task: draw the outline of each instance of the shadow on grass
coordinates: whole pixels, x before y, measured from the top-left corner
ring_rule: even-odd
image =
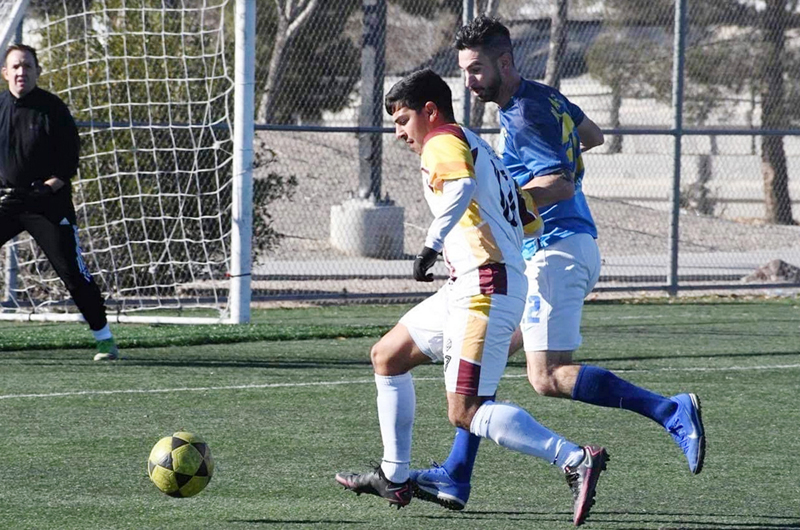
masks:
[[[723,529],[789,529],[800,528],[800,519],[770,515],[734,514],[704,514],[656,512],[648,513],[639,513],[607,511],[594,511],[591,518],[587,520],[587,525],[596,524],[614,524],[628,529],[634,525],[658,526],[659,530],[682,530],[692,528]],[[423,526],[434,525],[434,521],[459,520],[507,522],[512,523],[525,521],[543,523],[551,522],[570,524],[572,515],[570,512],[518,511],[466,511],[455,513],[446,512],[439,515],[408,515],[411,519],[432,521]],[[276,525],[373,525],[375,521],[363,520],[344,520],[322,519],[295,520],[289,519],[228,519],[229,523]],[[708,521],[713,518],[726,519],[731,522],[721,521]],[[741,522],[736,519],[748,519],[756,522]],[[628,516],[621,519],[617,516]]]
[[[583,364],[593,364],[608,363],[628,361],[641,361],[670,360],[692,358],[715,359],[758,358],[800,356],[800,350],[796,351],[766,352],[729,353],[711,354],[700,352],[694,354],[682,353],[678,356],[674,354],[664,355],[628,356],[604,357],[585,357],[576,359],[576,362]],[[525,356],[518,354],[510,358],[508,366],[522,367],[526,366]],[[581,354],[576,354],[577,358]]]
[[[638,524],[657,525],[660,530],[681,530],[691,528],[726,529],[789,529],[800,528],[800,518],[788,516],[744,514],[712,514],[653,512],[643,513],[615,511],[592,511],[591,516],[586,523],[620,524],[623,528]],[[509,521],[528,520],[541,522],[546,521],[562,522],[570,520],[572,514],[565,512],[508,511],[469,511],[456,514],[426,515],[416,516],[425,519],[446,519],[457,518],[495,520],[499,517],[510,517]],[[750,519],[756,522],[737,522],[736,519]],[[708,521],[712,518],[727,519],[729,521]],[[631,518],[620,518],[616,516],[626,516]]]
[[[278,527],[297,525],[359,525],[366,525],[373,526],[375,522],[366,520],[359,521],[353,520],[314,519],[302,520],[278,519],[229,519],[225,522],[232,523],[248,524],[271,525],[278,525]]]

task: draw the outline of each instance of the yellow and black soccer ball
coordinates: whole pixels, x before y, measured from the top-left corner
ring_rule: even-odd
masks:
[[[156,443],[150,453],[148,460],[148,474],[153,483],[164,493],[173,497],[191,497],[201,492],[206,486],[212,477],[214,469],[214,464],[208,444],[200,436],[187,432],[177,432],[170,436],[164,437]]]

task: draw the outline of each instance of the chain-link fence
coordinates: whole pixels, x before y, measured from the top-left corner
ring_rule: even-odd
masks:
[[[383,109],[382,96],[403,74],[429,66],[451,83],[457,118],[497,145],[499,134],[496,105],[477,102],[466,93],[451,43],[456,29],[479,13],[497,16],[511,29],[516,64],[524,77],[554,84],[605,130],[606,143],[583,156],[587,168],[583,186],[598,227],[603,264],[598,291],[800,287],[800,205],[800,8],[791,0],[651,0],[279,0],[256,3],[254,242],[253,299],[407,299],[430,293],[437,286],[411,280],[411,259],[421,248],[431,217],[420,190],[418,156],[394,139],[392,122]],[[166,170],[149,162],[113,172],[127,186],[151,175],[149,187],[132,193],[124,186],[104,187],[96,202],[113,206],[102,227],[124,227],[132,218],[145,232],[124,236],[124,247],[166,245],[135,270],[159,294],[179,300],[188,296],[220,302],[227,291],[225,245],[230,215],[228,142],[225,136],[233,68],[233,0],[30,0],[0,0],[0,11],[9,21],[13,9],[25,4],[26,39],[46,48],[43,82],[57,92],[68,101],[82,127],[85,142],[110,132],[154,137],[178,130],[182,136],[157,152],[169,159],[223,160],[211,195],[188,187],[164,190],[165,175],[200,176],[182,166]],[[139,160],[149,149],[104,148],[105,143],[83,153],[81,180],[104,158]],[[120,271],[97,260],[117,258],[116,249],[89,245],[86,253],[109,283],[103,290],[121,299],[128,297],[115,280]],[[212,195],[220,202],[194,216],[168,208],[148,209],[140,198],[176,198],[181,206]],[[224,242],[199,265],[188,243],[209,238]],[[167,283],[155,273],[169,262],[184,263],[191,275]],[[59,285],[34,247],[30,262],[49,287]],[[16,273],[16,256],[0,255],[6,288]],[[140,206],[122,222],[114,209],[135,196]],[[185,259],[170,257],[173,243],[187,248]],[[202,145],[185,135],[190,130],[205,131]],[[197,226],[177,239],[175,226]],[[82,235],[91,235],[92,224],[82,217]],[[29,292],[34,298],[44,281],[34,280]],[[153,236],[154,225],[165,225],[165,235]],[[442,263],[433,270],[444,278]],[[218,45],[206,42],[218,34]]]
[[[606,144],[584,155],[587,168],[583,186],[598,227],[603,266],[598,290],[666,290],[800,285],[800,229],[794,224],[800,217],[800,89],[800,14],[795,3],[783,0],[703,2],[612,0],[378,1],[333,0],[329,2],[279,2],[291,16],[279,15],[271,4],[261,4],[257,28],[261,51],[256,87],[260,97],[256,151],[261,163],[255,178],[294,178],[285,198],[272,203],[268,214],[281,239],[255,260],[253,285],[255,297],[313,298],[408,297],[428,287],[410,280],[410,257],[420,249],[431,218],[419,189],[418,157],[393,137],[389,115],[373,115],[374,103],[403,75],[422,67],[431,67],[450,82],[458,119],[496,143],[498,136],[497,106],[468,100],[450,41],[464,20],[484,12],[501,18],[511,30],[517,66],[525,78],[554,83],[606,132]],[[558,62],[550,49],[561,49]]]

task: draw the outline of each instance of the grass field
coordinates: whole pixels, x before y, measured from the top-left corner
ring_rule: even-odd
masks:
[[[364,470],[382,455],[368,348],[407,308],[399,306],[356,306],[257,311],[252,325],[224,327],[116,326],[115,331],[130,360],[111,364],[92,363],[92,342],[82,325],[0,322],[0,529],[273,529],[328,528],[557,529],[570,527],[571,496],[560,472],[544,462],[508,452],[485,440],[476,466],[471,499],[465,512],[453,512],[416,500],[399,512],[371,495],[358,497],[336,485],[332,477],[340,470]],[[580,360],[605,366],[634,382],[662,394],[690,391],[701,396],[708,443],[705,469],[692,477],[679,449],[659,426],[632,413],[536,396],[524,378],[524,358],[512,358],[499,394],[526,407],[538,420],[579,443],[605,444],[612,459],[599,484],[597,502],[585,529],[757,529],[800,528],[800,299],[697,302],[591,303],[586,306]],[[194,431],[208,440],[218,468],[207,490],[190,499],[174,499],[161,494],[147,479],[146,458],[157,439],[178,430]],[[418,402],[412,465],[445,459],[454,432],[447,422],[440,366],[423,366],[415,373]]]

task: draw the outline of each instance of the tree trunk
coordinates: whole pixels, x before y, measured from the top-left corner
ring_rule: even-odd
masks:
[[[557,89],[560,89],[560,82],[563,69],[564,54],[566,50],[567,36],[568,0],[554,0],[553,13],[551,24],[550,42],[544,83]]]
[[[620,111],[622,99],[621,94],[621,88],[616,84],[612,86],[612,93],[610,113],[610,124],[612,128],[616,129],[620,128]],[[617,154],[622,152],[623,135],[616,134],[611,137],[608,147],[608,154]]]
[[[283,73],[286,67],[285,56],[293,37],[311,15],[318,5],[318,0],[274,0],[277,12],[278,25],[269,63],[267,79],[260,100],[257,116],[257,121],[264,123],[269,123],[273,121],[277,104],[276,95],[280,93],[280,87]]]
[[[762,129],[784,129],[787,125],[784,110],[784,71],[783,59],[785,51],[785,29],[787,22],[786,0],[768,0],[764,15],[764,40],[766,47],[762,100]],[[785,151],[782,136],[766,136],[761,136],[762,152],[762,175],[765,193],[765,219],[768,223],[791,225],[796,224],[792,215],[792,208],[788,185],[788,175]]]
[[[271,123],[274,118],[275,100],[276,88],[279,84],[283,69],[285,52],[287,48],[288,35],[286,33],[286,23],[284,17],[279,17],[278,26],[268,69],[268,75],[264,89],[262,93],[258,112],[257,121],[264,123]]]

